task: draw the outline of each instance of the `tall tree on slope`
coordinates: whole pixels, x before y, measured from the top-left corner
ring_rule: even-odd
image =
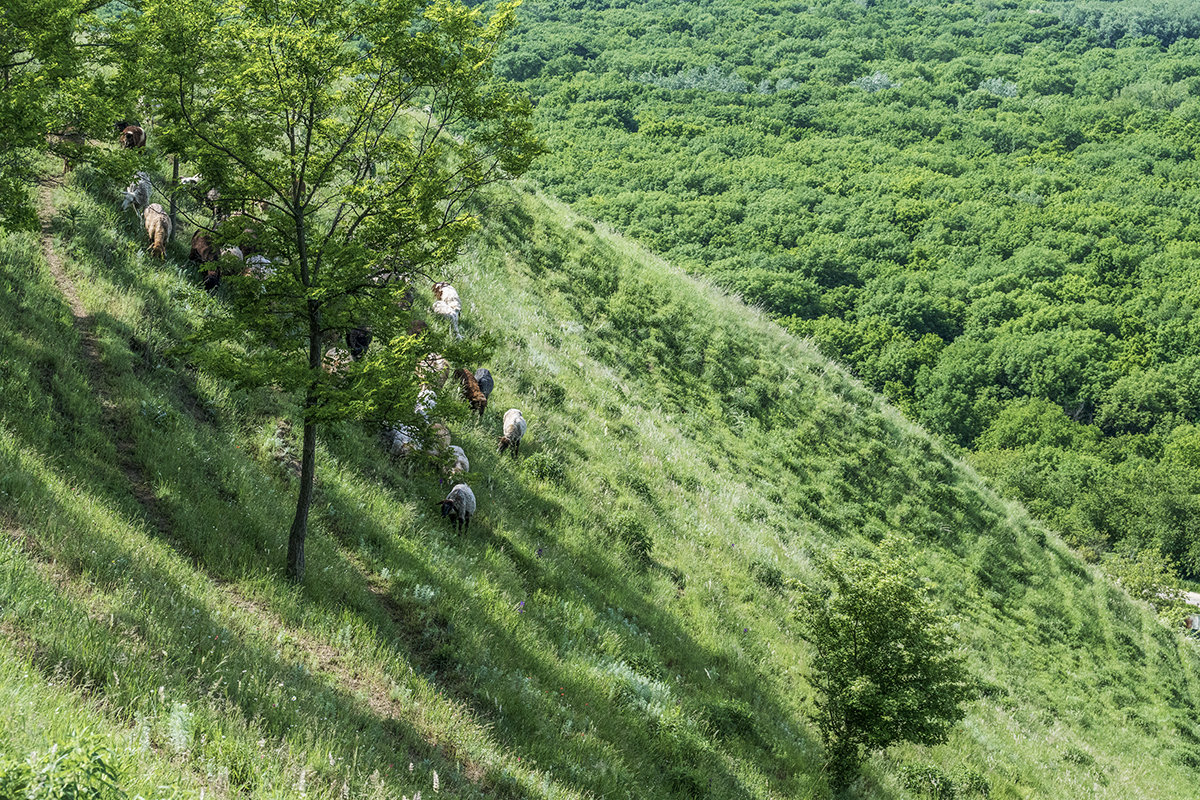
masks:
[[[238,343],[221,351],[247,383],[278,385],[303,397],[303,437],[299,491],[290,533],[286,570],[289,579],[302,581],[305,569],[304,549],[314,485],[317,428],[322,421],[409,403],[415,398],[412,339],[405,335],[401,300],[413,275],[429,275],[450,260],[475,223],[465,205],[482,186],[522,172],[539,150],[530,130],[530,103],[493,76],[491,66],[499,41],[514,26],[517,2],[501,3],[490,17],[453,0],[146,0],[141,11],[114,26],[114,35],[137,53],[149,100],[158,107],[156,138],[165,150],[196,161],[227,202],[241,205],[248,214],[232,218],[220,234],[232,243],[252,228],[255,248],[271,259],[270,270],[231,279],[231,302],[212,313],[202,336],[209,342]],[[331,370],[325,356],[335,337],[368,322],[382,346],[348,369]]]

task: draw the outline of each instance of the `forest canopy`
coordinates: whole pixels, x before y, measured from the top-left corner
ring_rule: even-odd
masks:
[[[896,0],[709,0],[687,5],[656,0],[527,0],[523,24],[496,62],[501,73],[523,83],[537,101],[536,122],[549,151],[532,171],[544,185],[574,205],[765,308],[792,331],[805,335],[932,430],[975,452],[977,463],[1087,553],[1154,550],[1173,558],[1187,576],[1200,576],[1200,502],[1196,500],[1197,368],[1200,364],[1200,236],[1196,149],[1200,110],[1200,9],[1188,2],[912,2]]]

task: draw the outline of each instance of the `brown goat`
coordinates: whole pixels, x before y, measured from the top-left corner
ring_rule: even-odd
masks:
[[[459,368],[454,372],[454,376],[461,384],[463,397],[468,401],[473,412],[477,412],[482,420],[488,400],[482,391],[473,374],[465,368]]]

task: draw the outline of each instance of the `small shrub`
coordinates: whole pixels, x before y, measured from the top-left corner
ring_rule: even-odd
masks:
[[[777,592],[782,591],[784,583],[784,577],[781,569],[776,565],[767,563],[761,559],[753,561],[750,565],[750,573],[755,580],[765,587]]]
[[[27,759],[17,761],[7,757],[0,757],[0,798],[87,798],[91,800],[121,800],[127,796],[119,787],[119,770],[111,761],[111,753],[94,741],[85,740],[75,744],[55,743],[46,753],[34,753]]]
[[[904,766],[900,772],[900,779],[906,789],[915,793],[919,793],[934,800],[955,800],[958,796],[958,788],[950,776],[935,766]]]
[[[559,456],[555,453],[542,451],[534,454],[523,461],[523,468],[533,476],[539,479],[555,485],[562,485],[566,477],[566,473]]]

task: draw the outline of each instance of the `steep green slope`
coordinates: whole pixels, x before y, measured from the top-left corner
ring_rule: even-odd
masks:
[[[856,796],[910,798],[940,774],[989,797],[1191,797],[1200,759],[1196,650],[1106,581],[871,392],[759,314],[534,192],[497,192],[488,200],[488,225],[451,275],[464,299],[464,333],[495,336],[495,391],[484,423],[455,423],[481,507],[468,535],[456,535],[434,512],[447,482],[418,464],[388,459],[370,425],[335,425],[322,442],[307,582],[295,589],[281,579],[291,498],[292,400],[268,388],[241,394],[193,370],[174,347],[213,303],[181,261],[151,262],[132,219],[120,217],[97,174],[84,170],[55,198],[54,247],[66,269],[56,285],[34,239],[14,235],[1,243],[0,502],[6,534],[0,559],[0,695],[20,699],[0,726],[0,751],[18,759],[55,741],[107,744],[131,797],[429,797],[434,790],[451,797],[827,797],[806,674],[808,653],[792,614],[791,586],[814,578],[813,560],[833,546],[869,548],[890,530],[908,539],[941,606],[964,617],[959,632],[981,694],[947,746],[897,748],[870,761]],[[531,425],[519,461],[494,453],[501,412],[519,406]],[[60,290],[78,292],[77,318]]]
[[[1200,503],[1197,499],[1197,302],[1196,147],[1200,114],[1200,16],[1193,3],[1125,0],[1118,2],[926,2],[922,0],[703,0],[686,4],[670,0],[530,0],[499,67],[537,98],[537,127],[551,149],[531,174],[586,216],[602,219],[690,271],[708,276],[768,310],[940,436],[983,453],[977,463],[1075,545],[1097,555],[1116,546],[1167,553],[1185,576],[1200,578]]]

